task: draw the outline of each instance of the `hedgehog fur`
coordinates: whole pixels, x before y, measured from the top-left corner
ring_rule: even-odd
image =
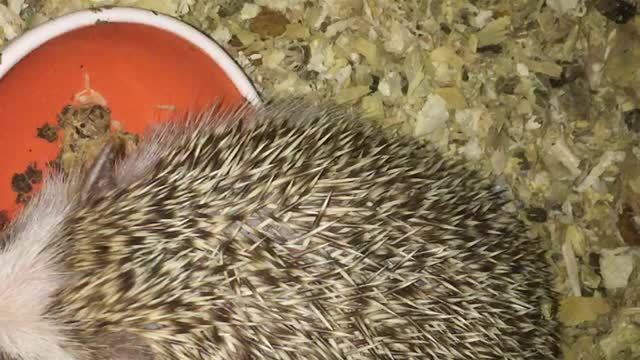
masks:
[[[111,179],[87,190],[82,175],[50,175],[41,191],[7,230],[8,239],[0,253],[0,351],[6,358],[27,360],[228,359],[554,359],[557,352],[556,324],[542,315],[542,305],[550,301],[549,274],[540,241],[528,236],[526,226],[503,207],[509,202],[487,177],[469,170],[464,161],[446,158],[421,141],[388,133],[350,110],[324,103],[298,99],[272,101],[257,109],[247,106],[227,113],[213,109],[188,119],[156,126],[146,134],[138,148],[101,175]]]

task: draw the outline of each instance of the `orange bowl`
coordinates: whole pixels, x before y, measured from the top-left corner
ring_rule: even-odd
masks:
[[[196,111],[217,101],[223,107],[236,106],[248,101],[257,105],[260,100],[254,88],[241,70],[225,52],[210,39],[193,28],[175,19],[146,10],[127,8],[108,8],[110,9],[80,11],[51,21],[29,31],[17,38],[3,50],[0,66],[0,192],[0,210],[11,218],[21,208],[11,187],[13,174],[23,172],[33,162],[46,174],[48,162],[54,159],[59,149],[59,143],[50,143],[37,137],[37,129],[46,123],[56,124],[56,116],[64,106],[73,102],[75,96],[88,85],[105,99],[112,115],[127,131],[140,134],[142,130],[154,121],[170,119],[174,112]]]

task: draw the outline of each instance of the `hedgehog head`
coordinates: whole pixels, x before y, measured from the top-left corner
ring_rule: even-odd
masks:
[[[68,199],[65,184],[61,177],[54,177],[48,180],[47,186],[37,195],[31,201],[2,235],[3,239],[0,248],[0,353],[15,358],[26,359],[73,359],[62,348],[63,339],[62,330],[46,312],[53,298],[64,282],[64,278],[56,260],[54,240],[68,206]]]
[[[64,264],[65,241],[70,240],[63,232],[73,208],[90,197],[107,190],[113,185],[113,168],[118,148],[109,143],[99,154],[90,168],[78,169],[68,176],[52,171],[45,180],[41,189],[0,236],[0,359],[13,358],[24,360],[70,360],[91,359],[118,360],[141,359],[143,354],[140,349],[141,340],[131,334],[118,333],[108,334],[95,343],[78,336],[78,324],[71,328],[63,312],[55,310],[60,295],[65,288],[75,280]]]

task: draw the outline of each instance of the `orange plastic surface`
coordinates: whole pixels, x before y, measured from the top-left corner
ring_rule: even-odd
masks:
[[[217,100],[225,107],[238,105],[245,101],[233,84],[216,63],[197,47],[169,32],[140,24],[104,23],[72,31],[53,39],[31,53],[12,68],[0,81],[0,211],[6,210],[11,218],[21,208],[16,203],[16,195],[11,188],[11,180],[14,173],[23,172],[32,161],[46,174],[46,163],[55,158],[59,144],[46,142],[36,136],[37,129],[45,123],[56,124],[56,116],[64,106],[72,102],[74,95],[85,88],[85,71],[90,78],[90,87],[104,96],[113,118],[121,123],[127,131],[140,134],[145,127],[154,121],[171,119],[172,110],[160,109],[157,105],[175,105],[178,113],[197,110]]]

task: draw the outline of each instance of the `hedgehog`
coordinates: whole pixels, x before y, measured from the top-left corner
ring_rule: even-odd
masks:
[[[7,228],[0,256],[0,358],[28,360],[235,359],[554,359],[559,352],[556,325],[543,309],[554,301],[543,247],[509,205],[515,200],[490,176],[473,170],[464,159],[447,157],[417,138],[392,133],[348,108],[325,101],[273,99],[258,106],[244,105],[228,111],[215,107],[183,119],[156,125],[144,133],[137,150],[121,156],[114,144],[107,144],[89,168],[64,175],[51,171],[40,191]]]

